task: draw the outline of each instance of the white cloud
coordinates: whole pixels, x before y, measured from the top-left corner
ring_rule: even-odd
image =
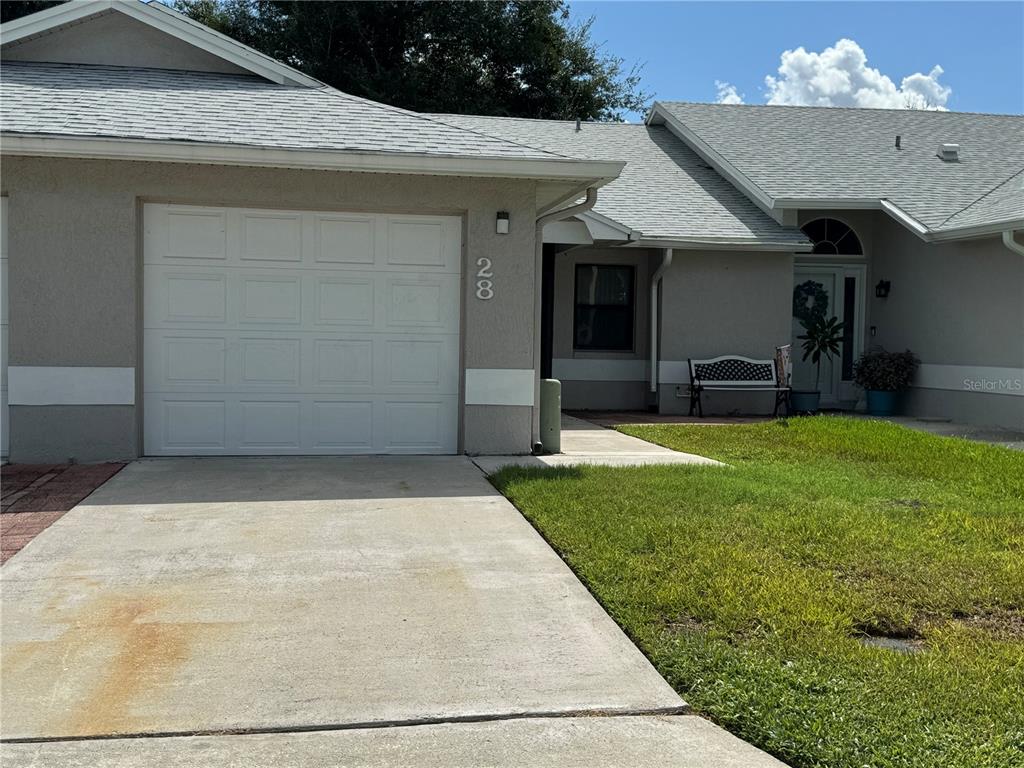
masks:
[[[715,84],[717,91],[716,103],[725,104],[744,104],[744,96],[737,92],[737,87],[727,82],[716,80]]]
[[[782,53],[777,77],[769,75],[765,78],[768,105],[798,105],[929,109],[944,110],[953,90],[938,81],[944,70],[937,65],[926,75],[919,72],[903,78],[899,87],[878,69],[867,66],[867,57],[863,49],[852,39],[840,39],[835,45],[820,52],[809,52],[802,47]]]

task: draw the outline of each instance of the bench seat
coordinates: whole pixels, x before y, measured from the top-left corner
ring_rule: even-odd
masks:
[[[737,355],[727,355],[706,359],[688,359],[690,379],[690,396],[689,415],[693,417],[695,409],[703,418],[702,395],[703,391],[733,391],[740,392],[771,391],[776,393],[773,417],[777,415],[783,405],[789,415],[789,395],[790,391],[788,365],[788,347],[779,347],[775,360],[753,359]]]

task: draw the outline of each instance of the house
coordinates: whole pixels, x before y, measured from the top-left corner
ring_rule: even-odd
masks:
[[[688,359],[730,353],[763,358],[794,337],[794,288],[824,302],[847,323],[843,357],[825,372],[824,396],[833,405],[857,403],[849,371],[857,352],[873,344],[916,351],[925,363],[905,406],[913,413],[1024,428],[1024,234],[1024,117],[945,113],[656,103],[643,126],[418,114],[344,94],[154,2],[71,2],[3,25],[0,108],[3,263],[4,452],[14,461],[94,460],[152,455],[416,453],[523,453],[538,441],[538,378],[561,378],[566,408],[683,410]],[[717,411],[768,409],[757,393],[708,401]],[[811,374],[798,362],[794,375],[798,385]]]

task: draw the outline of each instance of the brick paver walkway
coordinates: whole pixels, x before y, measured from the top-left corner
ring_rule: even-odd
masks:
[[[106,463],[102,464],[71,464],[45,465],[9,464],[0,468],[0,564],[4,563],[25,546],[37,535],[82,501],[123,467],[124,463]]]

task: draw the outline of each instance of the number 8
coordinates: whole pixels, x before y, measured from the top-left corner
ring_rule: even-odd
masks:
[[[494,296],[493,285],[493,281],[484,279],[477,281],[476,295],[478,299],[485,300],[490,300]]]

